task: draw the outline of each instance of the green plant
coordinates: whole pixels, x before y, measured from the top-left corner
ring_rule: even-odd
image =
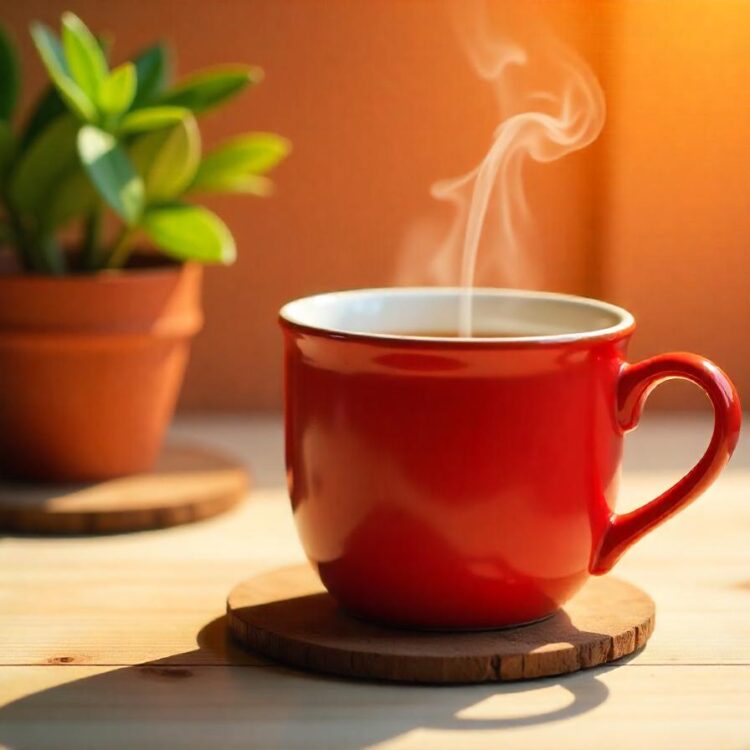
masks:
[[[9,35],[0,27],[0,243],[13,247],[24,270],[54,274],[124,267],[132,250],[147,241],[173,260],[230,263],[235,257],[235,243],[226,225],[212,212],[185,199],[202,192],[225,192],[266,195],[272,186],[265,174],[289,152],[289,141],[272,133],[248,133],[234,138],[203,154],[196,116],[221,104],[263,77],[258,67],[225,66],[200,72],[170,86],[170,61],[166,47],[158,43],[127,62],[110,69],[106,44],[96,38],[76,15],[64,13],[60,38],[40,22],[31,24],[31,36],[52,83],[40,97],[18,133],[11,126],[20,86],[18,57]],[[64,251],[73,241],[75,252]]]

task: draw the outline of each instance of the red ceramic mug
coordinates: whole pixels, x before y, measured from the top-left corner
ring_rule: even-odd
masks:
[[[288,303],[280,313],[285,341],[286,407],[286,454],[290,492],[296,524],[306,553],[330,593],[351,613],[378,621],[419,628],[492,628],[524,623],[548,616],[567,601],[592,574],[605,574],[632,543],[700,495],[726,465],[739,436],[741,413],[737,393],[726,375],[708,360],[689,353],[665,354],[632,365],[624,358],[635,320],[627,311],[603,302],[559,294],[502,290],[476,290],[472,301],[478,338],[458,338],[442,333],[456,328],[461,293],[457,289],[426,288],[352,291],[320,295]],[[692,470],[665,493],[631,513],[615,513],[624,432],[636,427],[645,398],[655,385],[672,377],[690,380],[706,391],[715,411],[715,428],[707,451]]]

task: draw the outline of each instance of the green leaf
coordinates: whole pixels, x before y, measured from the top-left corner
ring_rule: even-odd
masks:
[[[94,103],[98,100],[99,88],[107,75],[108,69],[104,53],[98,41],[81,20],[74,14],[66,11],[62,16],[62,39],[65,56],[70,73],[73,79],[86,96]]]
[[[4,182],[5,173],[14,155],[16,144],[15,137],[8,121],[0,120],[0,185]]]
[[[289,141],[277,135],[269,133],[250,133],[235,138],[219,146],[204,157],[199,167],[191,189],[215,191],[252,192],[266,195],[271,182],[251,178],[269,171],[289,153],[291,145]]]
[[[18,97],[20,82],[20,69],[17,52],[14,44],[4,28],[0,25],[0,120],[10,120]]]
[[[76,154],[75,147],[78,124],[73,116],[65,114],[53,121],[34,141],[22,155],[12,171],[9,181],[9,192],[12,204],[20,211],[39,215],[43,213],[48,196],[57,185],[59,180],[76,162]]]
[[[190,110],[181,107],[167,106],[158,106],[134,110],[126,114],[120,122],[119,129],[121,133],[134,133],[159,130],[177,123],[190,115]]]
[[[210,183],[204,184],[193,183],[187,192],[233,193],[251,195],[259,197],[266,197],[274,193],[274,183],[266,177],[258,175],[245,175],[225,174],[223,175],[215,175]]]
[[[126,62],[112,71],[102,82],[99,91],[99,107],[107,115],[114,117],[118,116],[129,108],[133,100],[136,89],[136,70],[134,64],[130,62]]]
[[[186,261],[191,260],[206,263],[231,263],[235,260],[236,252],[234,240],[228,228],[214,213],[202,207],[188,204],[177,203],[149,208],[144,215],[142,225],[144,230],[155,244],[168,255],[179,260]]]
[[[169,51],[165,44],[159,43],[145,50],[137,55],[134,61],[137,74],[137,89],[133,103],[133,107],[140,107],[150,102],[162,93],[169,79],[170,71]]]
[[[258,83],[262,77],[262,72],[259,68],[244,66],[225,66],[200,72],[190,77],[162,95],[159,103],[186,107],[195,112],[201,112],[216,106],[237,94],[249,84]]]
[[[79,156],[86,172],[101,196],[114,211],[130,226],[135,225],[140,219],[144,204],[144,185],[123,148],[119,144],[114,136],[90,125],[85,125],[78,133],[77,143]]]
[[[42,224],[45,229],[52,230],[67,223],[73,219],[85,216],[94,208],[99,200],[98,194],[81,165],[77,165],[61,178],[50,196],[45,209],[45,213]]]
[[[144,182],[146,194],[149,203],[172,200],[182,194],[192,182],[200,161],[201,146],[199,130],[194,117],[190,114],[170,127],[162,130],[146,134],[137,140],[130,149],[131,158]]]
[[[55,86],[49,85],[37,100],[30,114],[21,136],[20,147],[22,151],[55,119],[67,110]]]
[[[66,111],[66,105],[54,84],[46,87],[31,109],[20,139],[20,150],[24,151],[49,124],[60,115]],[[105,39],[99,37],[98,41],[105,55],[107,43]]]
[[[81,119],[87,121],[95,121],[97,114],[93,102],[81,89],[71,77],[62,48],[56,36],[45,25],[34,22],[31,27],[31,33],[34,43],[52,81],[70,110]]]

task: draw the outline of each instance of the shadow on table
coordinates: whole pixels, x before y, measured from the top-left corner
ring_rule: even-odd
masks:
[[[68,681],[21,698],[0,709],[0,743],[18,750],[69,747],[145,748],[216,747],[271,748],[320,747],[329,750],[352,750],[370,747],[420,729],[476,732],[504,730],[563,721],[589,712],[607,700],[609,690],[597,677],[615,665],[565,676],[524,682],[462,686],[422,686],[355,682],[331,677],[313,676],[274,665],[238,648],[228,640],[224,616],[204,626],[198,637],[198,649],[148,663],[106,671],[76,679],[77,668],[71,665]],[[530,713],[518,715],[516,699],[510,712],[502,698],[528,693]],[[35,677],[46,668],[37,667]]]

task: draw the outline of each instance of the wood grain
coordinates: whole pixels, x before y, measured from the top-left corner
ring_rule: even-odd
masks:
[[[215,665],[231,663],[220,650],[196,648],[196,635],[207,622],[223,616],[226,596],[239,580],[304,560],[296,535],[285,489],[255,490],[252,500],[201,524],[184,525],[163,533],[82,538],[8,538],[0,540],[1,664],[56,664],[61,657],[78,664],[132,664],[180,653],[185,663]],[[659,627],[637,660],[638,664],[750,664],[750,547],[746,542],[750,513],[746,488],[750,487],[750,473],[734,470],[696,504],[638,543],[617,566],[616,573],[649,592],[659,607]],[[675,472],[653,472],[626,476],[623,505],[645,502],[674,480]],[[242,442],[249,442],[236,427],[229,432]]]
[[[617,566],[616,573],[647,591],[657,603],[659,624],[646,648],[623,662],[556,678],[449,688],[352,682],[282,669],[227,642],[224,609],[227,594],[238,581],[303,561],[283,483],[283,468],[271,468],[271,458],[283,455],[278,422],[224,416],[210,419],[194,417],[179,424],[179,437],[237,452],[256,467],[263,486],[252,499],[204,522],[138,534],[80,537],[0,537],[0,746],[60,750],[85,747],[158,747],[353,750],[435,750],[508,748],[520,750],[593,750],[641,747],[651,750],[748,750],[750,737],[750,546],[746,543],[750,523],[750,455],[742,443],[730,469],[702,499],[638,543]],[[628,463],[641,471],[625,471],[621,509],[647,502],[674,481],[709,439],[710,420],[675,422],[645,415],[644,426],[628,439]]]
[[[228,509],[243,497],[248,487],[248,475],[242,466],[218,452],[195,446],[168,445],[152,472],[95,483],[68,485],[37,484],[3,481],[0,485],[0,529],[5,531],[44,534],[74,534],[123,532],[168,527],[211,517]]]
[[[429,632],[387,628],[345,615],[308,566],[298,566],[247,580],[232,590],[227,601],[227,624],[236,640],[252,651],[291,666],[322,673],[399,682],[462,684],[519,680],[568,673],[614,661],[644,646],[654,628],[654,604],[648,595],[636,587],[612,577],[593,579],[559,612],[544,621],[513,629],[475,632]]]

